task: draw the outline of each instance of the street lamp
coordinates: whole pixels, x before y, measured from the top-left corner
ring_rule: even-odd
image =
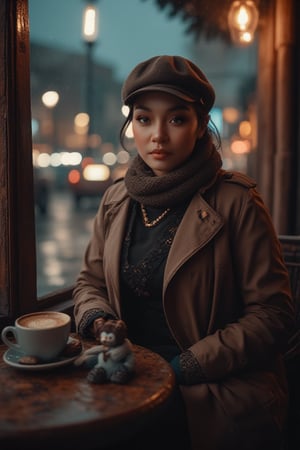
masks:
[[[98,12],[97,8],[95,4],[98,0],[93,0],[86,4],[83,12],[82,31],[82,36],[86,46],[86,111],[89,117],[89,123],[87,137],[87,144],[86,149],[87,155],[90,151],[89,142],[89,137],[94,131],[94,119],[93,88],[94,84],[93,63],[93,52],[94,46],[96,42],[98,34]]]
[[[59,95],[57,91],[55,91],[49,90],[44,93],[41,98],[42,102],[47,109],[48,109],[50,113],[51,123],[51,140],[52,152],[55,152],[57,143],[57,136],[56,119],[54,110],[56,106],[59,101]]]
[[[55,107],[57,104],[59,100],[59,95],[57,91],[46,91],[42,96],[42,101],[43,103],[46,107],[51,109]]]

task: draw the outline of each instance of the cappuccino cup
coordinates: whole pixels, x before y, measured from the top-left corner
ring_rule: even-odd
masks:
[[[33,356],[44,362],[54,360],[62,351],[66,346],[71,329],[71,317],[65,313],[49,311],[35,312],[29,314],[23,315],[16,319],[14,326],[8,326],[3,329],[1,335],[3,342],[10,348],[22,353],[27,356]],[[7,336],[12,333],[16,342],[14,342]]]

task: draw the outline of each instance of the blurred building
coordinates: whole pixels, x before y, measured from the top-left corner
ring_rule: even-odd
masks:
[[[86,113],[86,59],[84,54],[66,52],[67,51],[31,42],[31,89],[33,129],[33,141],[35,146],[42,151],[51,152],[59,150],[74,151],[85,151],[87,144],[87,135],[86,130],[76,130],[74,119],[80,113]],[[93,85],[89,87],[93,101],[93,127],[91,141],[89,145],[96,150],[100,150],[102,144],[109,143],[114,146],[118,145],[119,139],[118,133],[122,121],[120,92],[121,86],[114,78],[113,70],[109,67],[94,62],[93,67]],[[42,95],[48,91],[56,91],[59,95],[59,100],[55,106],[51,108],[42,103]]]

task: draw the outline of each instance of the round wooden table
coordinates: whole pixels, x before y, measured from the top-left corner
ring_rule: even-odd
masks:
[[[124,385],[110,383],[102,384],[91,384],[87,380],[88,369],[70,365],[45,371],[29,371],[17,369],[6,364],[2,357],[7,347],[0,345],[0,448],[12,450],[29,448],[34,449],[38,448],[63,450],[65,448],[75,449],[108,448],[142,432],[143,427],[158,419],[163,413],[174,390],[175,380],[171,367],[160,356],[142,347],[134,346],[134,352],[136,360],[136,372],[131,381]],[[84,348],[91,346],[94,342],[84,341]]]

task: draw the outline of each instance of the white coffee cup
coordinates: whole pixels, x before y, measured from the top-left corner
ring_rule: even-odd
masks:
[[[71,328],[71,317],[65,313],[50,311],[44,311],[42,312],[34,312],[29,314],[23,315],[16,319],[14,326],[8,326],[3,329],[1,335],[3,341],[7,346],[28,356],[33,356],[43,361],[50,361],[56,358],[62,351],[65,347],[67,343]],[[7,335],[12,333],[17,343],[12,342]]]

